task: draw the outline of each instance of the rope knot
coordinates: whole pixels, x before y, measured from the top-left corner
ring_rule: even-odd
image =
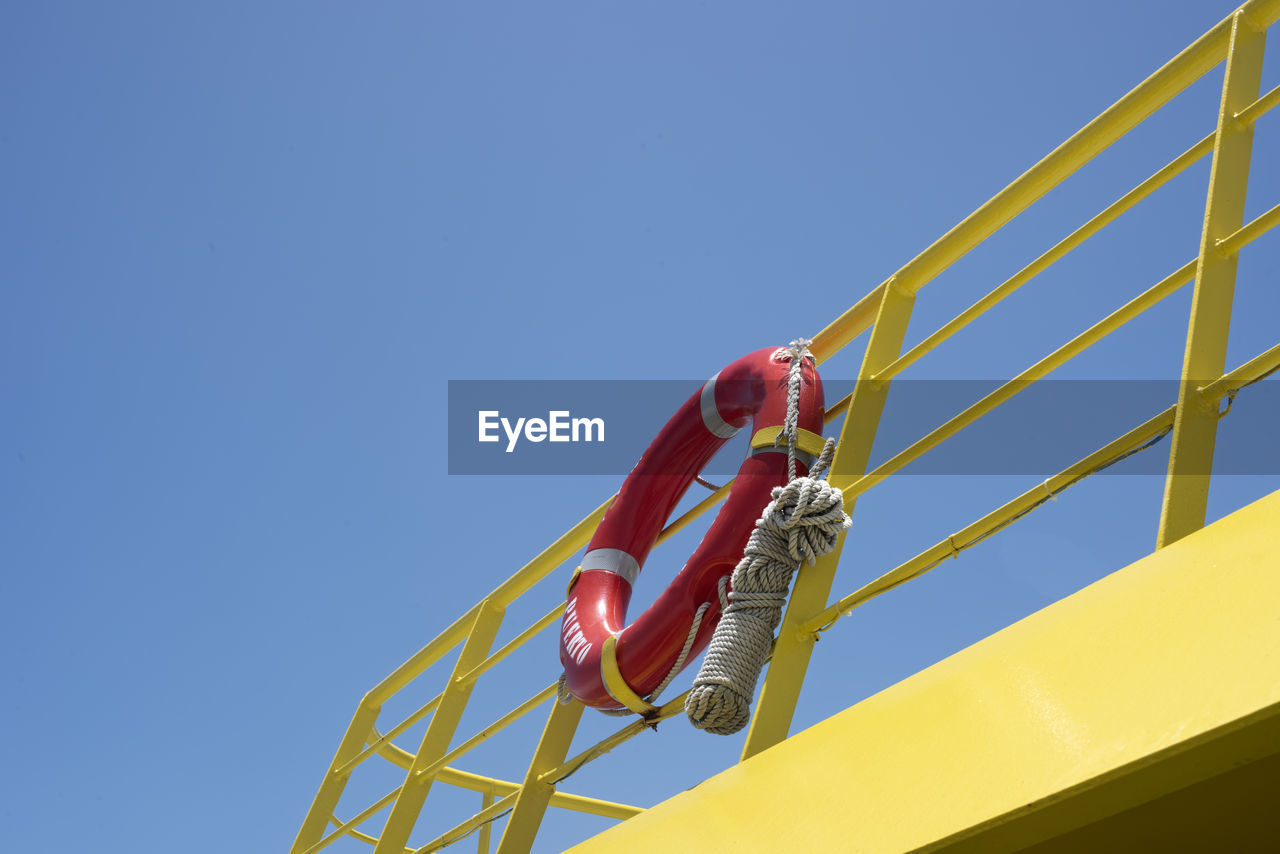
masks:
[[[809,349],[813,342],[807,338],[800,338],[792,340],[788,346],[776,349],[771,355],[772,360],[778,362],[790,361],[794,359],[802,359],[807,356],[812,359]]]
[[[773,634],[780,622],[792,576],[804,561],[812,565],[818,556],[832,552],[840,534],[849,528],[852,519],[844,513],[842,492],[820,478],[831,462],[835,442],[829,438],[810,475],[772,489],[772,500],[757,521],[741,560],[733,572],[728,607],[724,609],[684,708],[693,726],[718,734],[732,734],[742,729],[749,720],[750,706],[761,671],[772,650]]]

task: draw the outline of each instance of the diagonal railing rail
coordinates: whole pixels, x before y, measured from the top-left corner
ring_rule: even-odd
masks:
[[[1088,476],[1169,436],[1171,448],[1156,548],[1162,547],[1203,526],[1218,422],[1241,390],[1280,369],[1280,342],[1231,370],[1225,369],[1226,348],[1239,252],[1280,223],[1280,204],[1246,223],[1243,217],[1255,122],[1280,103],[1280,86],[1260,95],[1260,75],[1266,31],[1280,16],[1280,0],[1250,0],[891,276],[816,335],[811,349],[821,363],[870,331],[853,392],[828,409],[827,422],[844,419],[830,479],[843,490],[850,513],[858,497],[1188,284],[1194,284],[1179,395],[1175,404],[848,595],[830,601],[840,547],[798,575],[741,755],[744,759],[786,738],[816,639],[859,605],[929,571],[1005,528]],[[373,845],[375,854],[435,851],[477,832],[481,852],[488,851],[490,823],[508,816],[498,852],[529,851],[548,806],[621,820],[638,813],[640,808],[563,792],[556,787],[568,776],[656,723],[636,717],[602,740],[569,755],[584,707],[554,702],[554,686],[544,688],[455,746],[454,734],[477,680],[560,618],[563,604],[534,621],[496,651],[490,650],[507,609],[585,546],[613,498],[609,498],[362,697],[291,848],[292,854],[313,854],[345,836]],[[1200,243],[1196,256],[1001,386],[869,471],[872,446],[893,379],[1208,154],[1212,157]],[[1220,63],[1224,68],[1222,94],[1214,130],[904,353],[902,348],[915,300],[926,284]],[[463,771],[452,764],[518,719],[549,703],[549,717],[521,782],[502,780]],[[424,844],[409,841],[433,782],[481,793],[481,810]],[[335,813],[351,775],[375,754],[407,772],[403,782],[344,822]],[[445,689],[382,734],[376,725],[384,704],[446,655],[460,648]],[[728,495],[727,483],[669,524],[658,541],[664,542]],[[427,728],[417,751],[402,750],[393,740],[424,720]],[[390,806],[388,817],[377,835],[358,828]],[[662,705],[658,721],[681,712],[683,696]]]

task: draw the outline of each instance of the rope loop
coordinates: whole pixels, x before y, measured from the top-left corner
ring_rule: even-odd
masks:
[[[788,347],[778,349],[771,356],[776,361],[787,361],[791,362],[788,378],[788,400],[787,413],[783,427],[774,443],[779,444],[785,435],[788,442],[788,481],[794,481],[796,477],[796,445],[798,438],[798,418],[799,398],[802,387],[804,358],[813,360],[809,348],[813,340],[805,338],[799,338],[792,341]]]

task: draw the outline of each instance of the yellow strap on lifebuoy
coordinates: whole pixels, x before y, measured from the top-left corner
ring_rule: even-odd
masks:
[[[825,447],[826,440],[821,436],[801,428],[797,428],[797,447],[816,458],[822,453]],[[775,444],[782,429],[781,425],[760,429],[751,439],[751,449],[771,447],[787,448],[785,439],[780,443]]]
[[[616,658],[616,636],[610,635],[603,642],[601,652],[601,674],[606,689],[613,698],[637,714],[646,715],[656,712],[658,708],[648,703],[629,686],[621,675]]]

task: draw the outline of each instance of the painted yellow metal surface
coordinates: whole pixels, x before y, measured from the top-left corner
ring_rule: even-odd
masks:
[[[811,851],[1011,850],[1050,839],[1161,798],[1245,764],[1280,754],[1280,553],[1275,547],[1275,531],[1280,529],[1280,493],[1274,493],[825,721],[576,847],[576,854],[680,850],[752,852]]]
[[[1203,398],[1199,387],[1220,377],[1224,373],[1238,255],[1221,251],[1218,244],[1242,227],[1252,148],[1253,124],[1235,118],[1258,98],[1266,33],[1244,13],[1234,15],[1216,131],[1205,216],[1198,259],[1177,415],[1172,436],[1171,460],[1165,489],[1157,545],[1163,546],[1204,525],[1218,419],[1217,406]]]
[[[824,437],[801,428],[796,428],[797,440],[796,444],[798,448],[816,457],[823,452],[826,441]],[[767,427],[756,432],[751,438],[750,447],[754,449],[777,446],[783,428],[779,426]]]
[[[833,551],[820,557],[806,572],[798,575],[782,620],[771,663],[750,724],[742,752],[744,759],[786,738],[805,676],[815,640],[814,634],[797,632],[795,627],[807,617],[824,606],[831,589],[844,542],[840,536]],[[880,289],[880,303],[856,385],[848,405],[828,480],[840,487],[866,470],[889,388],[866,381],[899,355],[915,301],[914,295],[891,281]],[[853,495],[845,497],[845,512],[853,511]]]

